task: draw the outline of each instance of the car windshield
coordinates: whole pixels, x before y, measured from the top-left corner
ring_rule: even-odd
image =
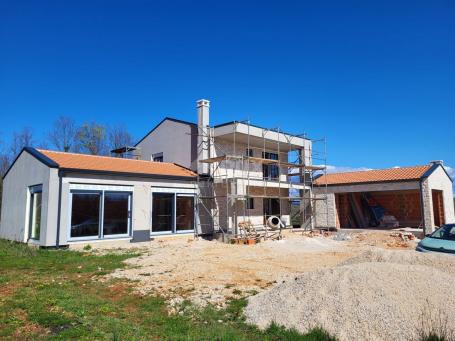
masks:
[[[450,224],[452,225],[444,225],[430,235],[431,238],[441,239],[448,240],[455,240],[455,224]]]

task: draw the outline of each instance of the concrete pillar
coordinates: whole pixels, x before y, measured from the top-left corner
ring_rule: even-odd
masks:
[[[433,206],[431,188],[430,189],[428,177],[421,182],[420,187],[421,194],[422,214],[422,219],[424,234],[429,234],[434,231],[434,227]]]

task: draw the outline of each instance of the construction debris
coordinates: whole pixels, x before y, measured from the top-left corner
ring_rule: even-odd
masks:
[[[315,230],[303,231],[302,234],[303,236],[312,238],[315,237],[328,237],[332,234],[331,233],[325,230],[321,230],[317,229],[319,230]]]
[[[390,236],[402,238],[401,239],[406,242],[411,240],[415,240],[417,238],[410,232],[394,232],[390,234]]]
[[[350,240],[352,239],[350,235],[347,233],[339,231],[333,238],[334,240],[341,241],[345,241]]]
[[[252,245],[263,240],[280,240],[282,237],[282,228],[284,228],[284,225],[278,217],[272,216],[267,220],[267,224],[259,229],[248,220],[247,221],[243,221],[238,224],[239,228],[239,234],[235,237],[231,238],[231,243],[240,244]],[[272,220],[276,219],[277,221]]]

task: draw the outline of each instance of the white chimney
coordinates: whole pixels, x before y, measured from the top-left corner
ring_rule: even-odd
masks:
[[[198,123],[198,137],[197,141],[198,145],[198,160],[197,169],[199,174],[209,174],[209,164],[200,162],[198,161],[210,158],[209,157],[209,112],[210,103],[207,99],[202,99],[197,101]]]

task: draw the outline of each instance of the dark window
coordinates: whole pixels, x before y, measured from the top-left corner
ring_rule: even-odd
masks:
[[[162,193],[153,193],[152,216],[152,232],[171,232],[173,229],[173,214],[174,202],[174,194]]]
[[[251,157],[253,157],[253,149],[249,148],[247,148],[245,152],[245,155]]]
[[[128,235],[131,216],[131,198],[132,196],[130,192],[112,192],[104,191],[81,192],[72,192],[71,225],[70,238],[81,238],[85,237],[96,238],[102,238],[107,235]],[[100,204],[104,200],[103,205]]]
[[[264,198],[263,201],[263,209],[265,220],[266,220],[271,216],[280,216],[280,200],[277,198]]]
[[[163,157],[163,153],[156,153],[158,154],[153,154],[152,156],[152,160],[155,162],[163,162],[164,158]]]
[[[279,175],[279,169],[278,165],[274,164],[264,164],[262,165],[263,171],[263,175],[264,179],[271,180],[273,180],[278,179]],[[263,152],[262,155],[263,159],[276,160],[278,160],[278,155],[277,153]]]
[[[254,198],[247,198],[247,209],[254,209]]]
[[[177,204],[176,209],[176,231],[190,230],[194,230],[194,197],[186,196],[177,196],[176,203]]]
[[[101,193],[73,193],[72,196],[71,230],[70,235],[72,237],[91,237],[99,235],[100,213],[100,201]]]
[[[38,186],[34,186],[30,188],[30,219],[29,236],[31,239],[38,240],[40,239],[41,216],[42,198],[42,186],[40,185]]]
[[[103,234],[105,235],[128,234],[128,229],[130,214],[129,206],[130,208],[129,200],[131,194],[123,192],[105,192],[104,197],[104,209],[103,230]]]

